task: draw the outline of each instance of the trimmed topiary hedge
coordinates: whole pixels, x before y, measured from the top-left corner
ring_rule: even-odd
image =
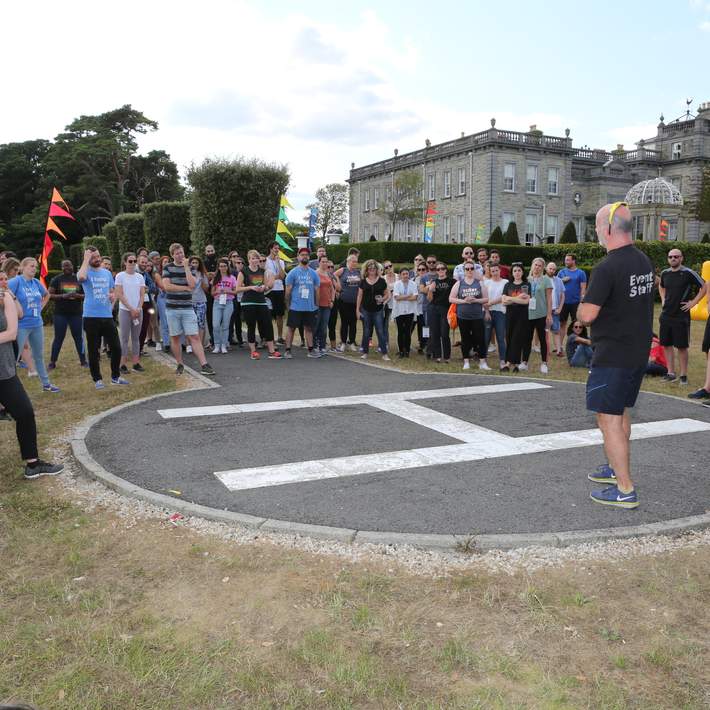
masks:
[[[120,263],[121,257],[121,253],[118,241],[118,231],[115,222],[110,222],[103,225],[102,234],[107,239],[108,256],[112,259],[112,264],[116,264]]]
[[[48,262],[48,270],[61,270],[61,262],[66,259],[66,255],[63,243],[58,240],[53,240],[53,248],[49,255]]]
[[[171,243],[177,242],[183,245],[188,254],[190,249],[190,203],[186,201],[164,201],[146,204],[143,209],[145,246],[151,251],[155,250],[162,254],[168,254],[168,249]]]
[[[82,244],[82,254],[79,266],[83,260],[83,251],[87,249],[90,246],[95,246],[99,251],[102,256],[110,256],[107,239],[103,236],[88,236],[83,239]]]
[[[69,250],[69,257],[74,265],[75,269],[78,269],[81,264],[83,260],[84,247],[83,243],[79,243],[70,245]]]
[[[117,238],[119,253],[119,263],[124,253],[131,251],[135,252],[139,247],[144,246],[144,218],[142,213],[127,213],[117,216],[114,220],[117,232]]]

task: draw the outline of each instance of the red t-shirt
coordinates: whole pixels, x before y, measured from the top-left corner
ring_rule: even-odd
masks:
[[[329,275],[322,275],[320,271],[317,272],[320,280],[318,303],[319,307],[330,307],[332,299],[332,280]]]

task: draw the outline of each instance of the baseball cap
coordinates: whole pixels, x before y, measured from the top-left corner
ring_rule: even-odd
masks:
[[[299,248],[297,253],[300,255],[302,253],[310,254],[310,250],[306,247],[303,247]]]
[[[160,256],[159,252],[154,250],[154,251],[149,252],[148,257],[152,259],[153,258],[157,256]]]

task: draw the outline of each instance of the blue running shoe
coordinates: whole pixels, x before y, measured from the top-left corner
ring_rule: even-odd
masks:
[[[60,388],[50,383],[51,384],[44,385],[42,389],[43,389],[44,392],[56,393],[60,392]]]
[[[115,378],[111,377],[111,384],[114,385],[129,385],[129,381],[121,377]]]
[[[588,479],[593,482],[604,484],[610,484],[615,485],[617,480],[613,469],[607,463],[597,467],[595,472],[588,474]]]
[[[614,485],[599,491],[593,491],[590,495],[591,499],[595,502],[605,505],[630,509],[638,507],[639,503],[637,494],[634,489],[629,493],[623,493]]]
[[[102,380],[97,380],[95,383],[95,388],[98,390],[102,390],[106,387],[105,386]]]

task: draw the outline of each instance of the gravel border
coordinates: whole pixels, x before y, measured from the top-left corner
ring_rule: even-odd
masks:
[[[74,429],[69,439],[74,458],[86,475],[122,495],[137,499],[151,506],[219,523],[241,526],[254,531],[287,535],[307,536],[316,539],[350,544],[384,546],[404,546],[426,550],[461,551],[516,550],[520,548],[539,547],[561,548],[605,541],[653,536],[675,536],[691,531],[710,529],[710,513],[643,525],[549,533],[493,534],[464,536],[460,535],[425,534],[367,531],[314,525],[271,519],[208,507],[144,489],[109,472],[92,457],[86,445],[86,438],[91,428],[106,417],[133,405],[174,394],[169,392],[143,398],[119,405],[87,419]],[[197,388],[221,386],[186,366],[185,371],[199,384]],[[164,365],[170,364],[170,357],[156,353]]]

